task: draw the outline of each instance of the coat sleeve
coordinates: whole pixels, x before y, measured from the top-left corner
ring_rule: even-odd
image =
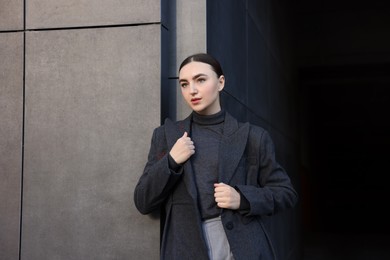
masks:
[[[166,143],[164,129],[162,126],[154,130],[152,138],[147,162],[144,168],[144,170],[134,190],[134,200],[136,208],[143,214],[148,214],[155,210],[159,209],[162,204],[170,194],[172,189],[182,175],[180,170],[178,173],[169,168],[168,155],[168,148]]]
[[[251,142],[252,148],[248,150],[255,150],[254,152],[250,152],[249,157],[255,157],[256,164],[248,166],[247,171],[247,183],[244,185],[236,185],[237,188],[249,203],[249,209],[242,212],[247,216],[260,215],[272,215],[287,208],[293,207],[297,202],[298,196],[293,186],[289,177],[283,168],[278,163],[275,158],[274,145],[268,132],[262,129],[262,130],[251,136],[248,141]]]

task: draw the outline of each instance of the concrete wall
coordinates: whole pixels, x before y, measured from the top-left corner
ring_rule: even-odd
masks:
[[[222,104],[225,109],[243,121],[249,121],[268,130],[275,144],[277,158],[291,178],[298,192],[300,191],[299,180],[301,163],[298,130],[297,110],[293,61],[293,51],[292,26],[294,21],[292,4],[287,1],[257,0],[247,0],[241,1],[228,0],[224,1],[209,1],[207,5],[207,51],[220,59],[226,78],[226,83],[222,96]],[[275,246],[276,252],[280,259],[300,259],[300,239],[299,206],[295,209],[265,219]]]
[[[19,237],[21,197],[22,146],[23,103],[23,33],[17,32],[12,33],[0,33],[0,123],[0,207],[0,259],[18,259],[19,249]]]
[[[21,182],[22,160],[22,136],[23,114],[23,43],[24,37],[23,33],[16,30],[23,30],[23,1],[7,1],[1,0],[0,5],[0,113],[0,198],[0,237],[0,259],[18,259],[19,251],[20,214],[21,204]]]
[[[160,122],[160,103],[162,30],[169,29],[163,26],[161,2],[156,0],[108,1],[55,1],[35,0],[19,1],[0,0],[0,7],[0,132],[0,232],[0,259],[20,259],[30,259],[159,259],[159,221],[139,214],[135,209],[132,198],[134,186],[143,169],[152,131]]]

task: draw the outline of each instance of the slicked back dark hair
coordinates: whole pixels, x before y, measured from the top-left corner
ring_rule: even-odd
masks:
[[[215,72],[217,74],[218,78],[222,75],[224,75],[220,63],[214,57],[209,54],[205,53],[198,53],[191,55],[184,59],[179,68],[179,72],[182,68],[182,67],[191,62],[200,62],[205,63],[210,65]]]

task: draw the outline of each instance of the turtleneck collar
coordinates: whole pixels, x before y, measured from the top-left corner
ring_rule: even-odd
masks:
[[[215,125],[224,122],[225,116],[225,112],[222,108],[218,113],[211,115],[201,115],[197,113],[194,110],[192,113],[193,122],[194,122],[200,125]]]

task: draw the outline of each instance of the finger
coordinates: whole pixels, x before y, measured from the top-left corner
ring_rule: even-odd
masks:
[[[217,197],[222,197],[226,196],[226,190],[223,188],[216,188],[214,192],[214,196]]]
[[[219,187],[224,183],[221,182],[219,183],[214,183],[214,187]]]
[[[221,189],[219,187],[215,186],[214,191],[215,196],[217,193],[221,192]]]
[[[188,135],[189,134],[185,131],[182,137],[183,138],[187,137]]]
[[[220,191],[225,189],[226,187],[226,185],[222,183],[215,183],[214,186],[215,190],[220,190]]]

